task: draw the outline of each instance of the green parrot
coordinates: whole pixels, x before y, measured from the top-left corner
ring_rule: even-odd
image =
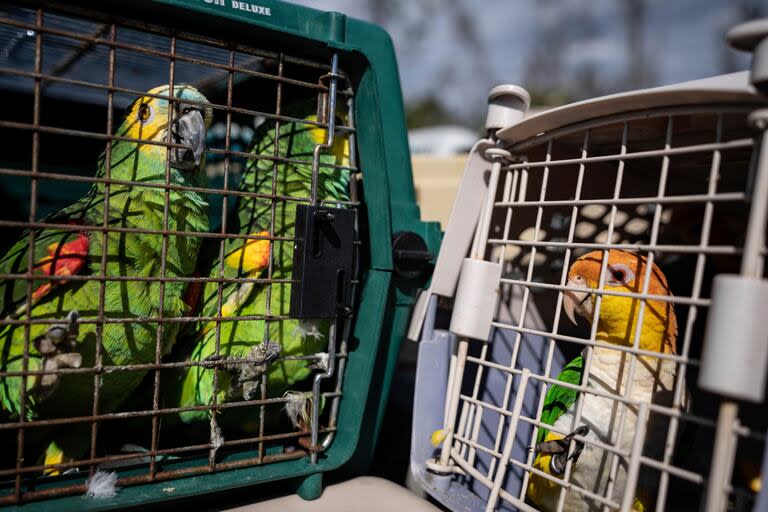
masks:
[[[164,230],[164,212],[167,193],[167,229],[176,232],[206,232],[209,228],[207,199],[201,193],[112,183],[108,187],[99,181],[77,202],[45,219],[46,223],[71,224],[73,229],[46,228],[34,231],[32,273],[42,276],[93,276],[94,280],[34,280],[29,288],[25,279],[0,280],[0,312],[7,323],[0,328],[0,372],[18,372],[24,369],[25,326],[8,320],[46,320],[50,323],[30,325],[27,367],[30,371],[93,367],[96,362],[98,323],[89,321],[98,317],[101,284],[97,277],[104,274],[104,318],[115,319],[178,317],[191,311],[183,300],[188,284],[183,282],[165,282],[164,303],[159,302],[161,282],[151,280],[135,281],[109,280],[113,277],[151,278],[161,275],[163,235],[131,232],[136,229]],[[168,127],[169,100],[145,95],[132,103],[115,135],[143,141],[165,142],[170,128],[173,142],[188,147],[168,149],[161,145],[124,140],[112,141],[110,153],[110,179],[164,185],[166,181],[166,158],[170,154],[169,180],[172,185],[202,187],[207,183],[204,170],[205,132],[213,116],[205,96],[189,85],[175,85],[173,97],[197,103],[174,102],[173,124]],[[26,378],[26,408],[22,407],[22,376],[0,376],[0,419],[17,421],[23,413],[28,420],[92,415],[95,377],[92,373],[40,374]],[[101,335],[101,364],[107,366],[154,363],[159,323],[129,321],[103,324]],[[75,460],[84,453],[89,443],[88,424],[45,430],[46,465]],[[98,412],[114,412],[143,378],[146,370],[105,372],[100,375]],[[201,243],[200,236],[167,235],[165,277],[190,277],[195,268]],[[0,260],[0,274],[26,274],[30,249],[28,232]],[[163,353],[167,353],[176,339],[178,323],[164,323],[161,338]],[[103,225],[105,219],[109,227],[126,231],[107,231],[105,247],[102,232],[76,228]],[[106,152],[99,159],[96,178],[106,177]],[[168,85],[152,89],[148,94],[169,95]]]
[[[613,445],[627,453],[631,450],[639,417],[637,407],[621,407],[611,398],[584,393],[580,424],[567,436],[543,427],[538,432],[537,452],[533,467],[553,477],[562,478],[568,459],[572,460],[570,483],[604,496],[610,483],[611,453],[594,445],[585,443],[574,436]],[[633,400],[671,407],[676,377],[676,361],[647,355],[639,356],[633,378],[629,381],[630,355],[606,347],[594,347],[589,373],[585,374],[583,355],[569,362],[557,377],[559,381],[611,394],[621,392]],[[575,313],[593,322],[595,295],[585,290],[598,288],[603,252],[599,250],[580,256],[569,269],[567,286],[576,289],[565,292],[563,307],[566,314],[575,324]],[[621,346],[632,346],[638,321],[639,299],[615,295],[603,295],[596,335],[597,340]],[[675,354],[678,329],[672,302],[647,299],[639,340],[640,349],[656,353]],[[648,261],[635,252],[609,250],[604,289],[623,292],[641,293]],[[573,427],[578,391],[554,384],[546,394],[540,421],[562,432],[569,432]],[[557,510],[562,486],[557,482],[532,472],[526,497],[542,511]],[[663,456],[669,424],[667,416],[652,414],[647,421],[642,454],[660,461]],[[641,467],[631,509],[641,512],[654,507],[659,476],[655,470]],[[574,511],[603,510],[602,504],[579,492],[566,489],[563,510]],[[647,293],[659,296],[671,296],[665,275],[653,264]],[[610,498],[621,503],[627,479],[627,460],[619,462]],[[624,428],[619,438],[620,415],[625,415]],[[683,386],[683,408],[687,407],[687,395]],[[573,451],[569,455],[570,442],[575,442]]]
[[[276,149],[276,122],[267,120],[257,130],[250,154],[257,156],[250,159],[241,179],[240,191],[259,194],[239,197],[229,224],[230,231],[261,238],[230,238],[224,243],[223,262],[218,252],[220,242],[216,241],[216,255],[200,274],[216,278],[267,278],[270,263],[272,280],[288,280],[292,277],[294,225],[297,202],[279,198],[310,198],[313,152],[316,146],[326,141],[327,131],[321,127],[303,122],[280,122]],[[319,353],[326,347],[329,323],[325,321],[302,322],[288,318],[269,321],[267,327],[264,320],[222,321],[219,328],[214,321],[201,323],[187,348],[180,347],[186,360],[201,363],[218,358],[233,364],[219,370],[216,402],[260,398],[260,377],[266,371],[269,397],[280,397],[294,384],[308,377],[312,371],[310,360],[274,360],[280,355],[295,356]],[[222,283],[221,317],[271,314],[280,318],[289,316],[291,283],[281,281],[270,283]],[[349,148],[347,133],[336,133],[332,148],[321,155],[317,188],[319,200],[349,200],[350,171],[326,165],[349,166]],[[167,407],[189,407],[211,404],[214,394],[214,369],[209,365],[196,365],[185,369],[173,389],[165,397]],[[200,312],[204,317],[219,316],[218,283],[207,282],[200,293]],[[311,122],[317,121],[314,104],[296,103],[283,114]],[[209,419],[208,410],[184,411],[179,415],[184,422]],[[238,426],[247,432],[255,429],[259,418],[239,418]],[[217,332],[220,340],[218,357],[216,353]],[[274,156],[289,160],[275,163]],[[234,364],[243,358],[251,362]]]

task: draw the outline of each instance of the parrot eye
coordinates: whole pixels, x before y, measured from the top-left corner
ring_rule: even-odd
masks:
[[[624,265],[618,264],[620,265],[615,265],[609,266],[608,270],[610,273],[610,277],[608,281],[609,284],[618,285],[626,285],[634,279],[634,274],[629,268]]]
[[[150,106],[149,108],[148,104],[144,103],[139,108],[137,114],[138,118],[142,123],[147,121],[150,117],[151,113]]]

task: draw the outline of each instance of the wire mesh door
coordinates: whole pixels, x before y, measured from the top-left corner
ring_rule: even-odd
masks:
[[[84,11],[57,12],[6,5],[0,8],[0,86],[9,100],[0,120],[4,148],[0,170],[5,205],[0,221],[3,239],[0,285],[2,292],[0,392],[0,504],[85,491],[84,478],[100,469],[118,469],[120,486],[309,456],[313,463],[334,437],[353,308],[331,318],[294,317],[290,297],[303,284],[294,273],[294,246],[309,243],[296,233],[296,206],[307,204],[351,213],[351,267],[336,291],[348,301],[354,297],[359,263],[358,216],[360,175],[355,162],[353,90],[336,54],[315,60],[140,24],[126,19],[96,19]]]
[[[548,131],[505,148],[490,148],[487,158],[496,162],[487,179],[492,208],[487,231],[479,228],[480,258],[501,264],[500,305],[493,318],[491,341],[459,340],[451,367],[442,444],[435,459],[426,465],[436,474],[462,474],[475,494],[484,497],[486,510],[507,509],[534,510],[696,510],[706,492],[717,416],[716,398],[696,386],[713,275],[740,272],[757,154],[748,115],[755,105],[714,105],[664,107],[595,119]],[[766,419],[758,406],[747,406],[731,430],[736,439],[726,490],[729,510],[750,510],[759,485]]]

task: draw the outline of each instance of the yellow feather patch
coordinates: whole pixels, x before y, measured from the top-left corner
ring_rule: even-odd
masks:
[[[45,454],[44,465],[54,465],[64,463],[64,452],[55,442],[51,442],[46,450]],[[43,470],[43,474],[47,476],[57,476],[61,474],[60,468],[52,468]]]
[[[602,301],[597,338],[611,343],[629,346],[633,344],[639,314],[640,300],[627,297],[604,295]],[[639,348],[644,350],[661,352],[664,348],[663,344],[665,332],[669,329],[669,315],[661,308],[667,305],[656,301],[647,301],[639,341]],[[627,290],[606,286],[606,290],[626,291]]]
[[[558,492],[561,487],[558,483],[542,477],[531,472],[527,493],[527,497],[535,504],[540,505],[544,503],[544,498]],[[533,467],[549,475],[552,475],[550,462],[552,456],[539,453],[533,463]],[[644,512],[648,509],[646,505],[650,500],[640,492],[633,502],[632,510],[636,512]],[[545,438],[545,442],[564,438],[559,434],[549,432]]]
[[[269,258],[270,241],[265,239],[256,240],[252,239],[248,239],[242,247],[232,252],[225,257],[225,263],[230,268],[235,269],[247,274],[262,270],[267,267]],[[269,236],[269,232],[264,231],[250,235],[264,237]]]
[[[337,132],[335,135],[332,150],[336,160],[335,165],[347,165],[350,153],[349,143],[349,139],[346,133],[341,133]],[[309,129],[309,133],[312,139],[315,144],[325,144],[327,136],[327,130],[321,127],[313,125],[308,125]],[[317,115],[310,115],[306,119],[313,122],[317,122]]]
[[[434,448],[436,448],[440,446],[446,438],[448,434],[448,429],[440,429],[433,432],[430,438],[431,443]]]
[[[527,493],[528,498],[535,503],[542,503],[544,498],[547,494],[556,492],[561,487],[557,483],[531,472]],[[544,455],[540,453],[536,457],[533,464],[533,467],[547,474],[551,474],[551,464],[550,466],[551,455]],[[545,442],[564,438],[559,434],[550,431],[545,438]]]
[[[323,128],[315,125],[306,125],[309,129],[309,133],[313,140],[315,144],[321,144],[325,143],[327,131]],[[311,115],[305,119],[312,122],[317,122],[317,115]]]

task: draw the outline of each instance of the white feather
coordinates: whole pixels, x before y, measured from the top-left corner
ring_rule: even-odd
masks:
[[[285,393],[286,402],[284,408],[292,423],[295,428],[301,428],[299,419],[303,419],[308,422],[308,403],[311,396],[310,392],[305,393],[289,391]]]
[[[316,367],[324,371],[328,370],[329,359],[329,355],[326,351],[322,353],[318,353],[314,355],[317,357],[316,364],[315,362]]]
[[[212,448],[214,452],[218,450],[224,443],[224,438],[218,425],[214,423],[211,432],[211,439]]]
[[[309,320],[307,321],[299,321],[294,330],[292,334],[295,336],[300,336],[303,338],[312,337],[317,340],[321,340],[325,337],[320,331],[317,322]]]
[[[100,499],[105,498],[111,498],[116,496],[119,489],[117,485],[118,476],[116,472],[109,472],[98,469],[94,474],[87,479],[86,484],[87,488],[86,493],[88,497]]]
[[[631,451],[637,420],[637,406],[626,407],[613,399],[586,393],[583,398],[581,424],[591,427],[586,439],[613,445],[627,453]],[[638,357],[629,399],[670,407],[672,402],[675,379],[676,362],[650,357]],[[586,387],[610,394],[625,393],[628,384],[630,355],[612,349],[596,348],[593,352],[593,359]],[[611,464],[611,453],[588,443],[571,470],[570,482],[584,488],[602,495],[606,492]],[[663,454],[668,425],[667,416],[655,414],[651,416],[646,426],[643,454],[659,461]],[[563,509],[575,512],[596,511],[603,508],[585,496],[575,492],[567,492]],[[626,485],[627,461],[622,458],[614,482],[612,499],[620,502]],[[642,469],[638,483],[638,489],[643,489],[653,496],[658,482],[658,476],[645,474],[653,472]],[[575,411],[575,405],[556,420],[554,426],[556,430],[567,433],[574,429],[573,418]],[[544,510],[556,510],[559,492],[544,495],[545,502],[538,505]],[[618,438],[620,418],[622,414],[626,416],[622,439]],[[684,397],[683,408],[688,401]]]

